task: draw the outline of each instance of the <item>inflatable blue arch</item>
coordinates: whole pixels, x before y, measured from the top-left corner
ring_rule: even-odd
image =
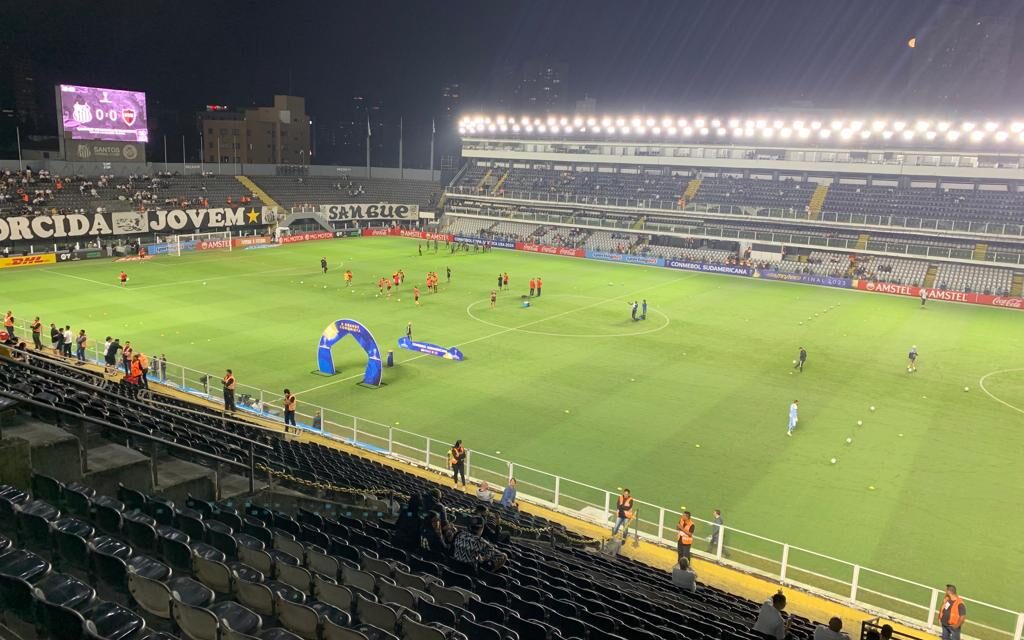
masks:
[[[332,347],[346,336],[351,335],[367,354],[368,359],[362,382],[367,385],[380,386],[382,377],[382,363],[379,349],[376,341],[367,328],[359,322],[349,319],[340,319],[328,325],[323,332],[319,342],[317,359],[319,372],[326,375],[332,375],[336,374],[332,353]]]

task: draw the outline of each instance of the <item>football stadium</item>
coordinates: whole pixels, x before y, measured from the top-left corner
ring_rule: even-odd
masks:
[[[323,87],[285,93],[256,83],[222,105],[183,87],[180,146],[158,76],[137,82],[115,71],[46,71],[48,53],[33,62],[53,118],[27,117],[26,58],[12,56],[10,119],[0,119],[0,632],[3,638],[408,640],[943,639],[1021,640],[1024,633],[1023,545],[1024,362],[1024,113],[962,93],[926,104],[928,64],[965,65],[964,82],[1005,82],[1007,62],[986,59],[982,79],[968,49],[948,57],[926,37],[898,41],[898,56],[930,54],[929,63],[905,62],[904,101],[759,102],[638,95],[625,76],[567,90],[568,63],[515,62],[523,80],[461,102],[459,83],[446,83],[440,105],[388,111],[359,94],[352,112],[331,126]],[[986,10],[922,6],[893,25],[927,23],[934,35],[989,23]],[[533,25],[537,11],[521,8],[497,14]]]

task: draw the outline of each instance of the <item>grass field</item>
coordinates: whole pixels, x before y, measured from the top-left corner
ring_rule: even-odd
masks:
[[[129,288],[114,283],[121,265],[95,261],[0,272],[0,304],[24,321],[33,316],[86,329],[94,341],[109,333],[179,363],[218,374],[231,366],[241,383],[275,391],[287,386],[299,391],[300,409],[312,402],[444,440],[464,439],[468,447],[604,488],[629,486],[640,500],[676,509],[684,504],[703,519],[720,506],[729,525],[934,586],[956,581],[964,595],[1019,610],[1024,584],[1008,577],[1024,565],[1022,444],[1024,322],[1019,312],[932,301],[924,311],[914,299],[501,251],[485,254],[416,256],[416,242],[397,239],[346,239],[257,251],[213,252],[127,264]],[[374,391],[355,385],[366,356],[349,340],[334,348],[341,374],[331,379],[313,375],[316,341],[327,323],[344,316],[361,320],[387,350],[413,321],[416,339],[461,348],[468,359],[459,363],[397,351],[395,368],[385,370],[386,387]],[[410,287],[430,269],[443,274],[451,266],[452,282],[414,308]],[[391,300],[376,297],[376,279],[401,267],[410,279]],[[544,295],[529,309],[520,308],[519,295],[534,274],[544,277]],[[494,311],[486,300],[499,271],[509,271],[516,294],[502,293]],[[647,321],[632,323],[627,302],[645,297],[651,306]],[[800,400],[800,424],[793,439],[785,436],[788,405]],[[904,357],[912,344],[921,350],[919,373],[906,374]],[[793,374],[791,362],[802,344],[810,352],[806,372]],[[356,285],[347,290],[341,278],[343,268],[353,269]],[[322,253],[331,261],[330,275],[318,273]],[[790,560],[827,568],[827,563],[791,555]],[[890,588],[867,577],[869,587]]]

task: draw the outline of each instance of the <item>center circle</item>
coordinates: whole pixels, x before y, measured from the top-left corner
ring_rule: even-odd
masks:
[[[662,321],[659,325],[642,331],[614,333],[601,333],[593,334],[535,330],[527,328],[553,318],[564,316],[588,308],[584,306],[534,320],[523,324],[518,327],[504,325],[481,318],[473,313],[473,309],[479,305],[487,303],[489,299],[483,299],[470,303],[466,308],[467,315],[474,320],[487,325],[512,332],[558,337],[581,338],[620,338],[638,336],[661,331],[668,327],[671,321],[667,315],[655,309],[649,309],[650,314],[660,316]],[[616,300],[583,295],[571,294],[549,294],[548,298],[579,298],[598,301],[590,307],[595,307],[604,302],[612,302]]]
[[[1013,373],[1024,371],[1024,367],[993,371],[986,374],[979,379],[979,386],[984,393],[994,400],[1007,407],[1019,413],[1024,413],[1024,409],[1017,406],[999,397],[987,389],[985,385],[986,380],[992,377],[997,376],[1002,374]]]

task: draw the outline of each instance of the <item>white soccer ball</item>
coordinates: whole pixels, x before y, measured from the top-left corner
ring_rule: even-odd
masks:
[[[830,463],[834,465],[835,464],[837,463],[837,458],[833,457],[830,459]]]
[[[300,285],[305,283],[304,282],[304,281],[300,281]]]
[[[207,282],[204,281],[202,284],[202,286],[207,286]]]
[[[862,420],[858,420],[857,423],[858,426],[862,426],[863,423]]]
[[[401,299],[397,299],[398,302],[401,302]]]
[[[852,442],[852,437],[847,437],[846,439],[846,443],[849,444],[853,443]]]
[[[875,405],[874,407],[873,405],[869,407],[870,411],[874,412],[875,410]]]
[[[796,365],[797,363],[797,361],[795,360],[793,360],[793,365]]]
[[[965,386],[963,390],[965,391],[963,392],[967,392],[969,391],[969,387]]]

